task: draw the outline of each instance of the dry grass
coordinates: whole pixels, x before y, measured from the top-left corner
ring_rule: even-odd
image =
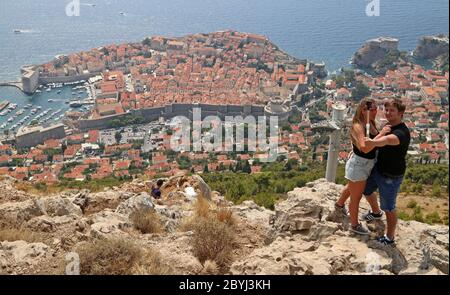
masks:
[[[8,228],[1,228],[0,231],[0,241],[7,241],[11,242],[21,240],[31,243],[39,242],[43,242],[46,238],[41,234],[34,232],[28,229]]]
[[[23,181],[15,183],[15,188],[26,193],[38,196],[48,196],[48,195],[60,193],[63,189],[58,188],[52,185],[46,186],[45,185],[45,189],[38,189],[32,184],[28,182],[21,182]]]
[[[130,218],[133,223],[134,227],[144,234],[153,233],[160,233],[164,231],[164,228],[157,213],[152,209],[142,209],[131,214]]]
[[[163,263],[158,253],[153,250],[149,249],[145,251],[145,252],[140,261],[132,270],[133,274],[140,275],[169,275],[174,273],[172,269],[168,264]]]
[[[205,217],[199,217],[193,225],[193,230],[194,232],[192,240],[192,249],[193,253],[203,265],[208,260],[215,261],[219,267],[224,267],[230,262],[235,238],[235,232],[226,224],[218,220],[214,217],[203,218]]]
[[[181,231],[193,231],[193,236],[191,240],[192,244],[192,252],[204,266],[202,273],[207,274],[215,274],[225,269],[231,261],[234,241],[236,240],[236,234],[235,230],[236,220],[230,209],[226,208],[221,208],[215,211],[211,210],[209,202],[205,198],[199,197],[194,207],[194,214],[190,217],[182,221],[180,228]]]
[[[208,218],[211,212],[210,207],[208,200],[202,197],[198,197],[195,204],[195,214],[197,217],[201,217]]]
[[[143,253],[142,249],[133,243],[129,241],[121,239],[113,239],[109,240],[103,239],[81,244],[76,250],[80,258],[80,274],[85,275],[121,275],[132,274],[132,270],[135,265],[138,265]]]
[[[234,227],[235,226],[237,222],[235,218],[231,209],[227,208],[219,208],[215,214],[217,219],[218,220],[232,227]]]
[[[201,272],[200,271],[200,275],[215,275],[219,273],[219,269],[216,263],[216,262],[210,260],[206,260],[204,264],[204,266]]]

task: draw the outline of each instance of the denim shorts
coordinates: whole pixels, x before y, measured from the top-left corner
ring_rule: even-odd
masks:
[[[368,159],[364,158],[352,153],[347,161],[345,168],[345,178],[350,181],[354,182],[359,181],[364,181],[368,179],[375,164],[375,159]]]
[[[370,195],[378,189],[380,197],[380,206],[383,211],[390,212],[396,210],[396,203],[397,195],[399,191],[401,184],[403,180],[403,177],[397,177],[393,178],[384,176],[379,172],[376,166],[372,171],[371,175],[367,180],[366,186],[363,194],[366,196]]]

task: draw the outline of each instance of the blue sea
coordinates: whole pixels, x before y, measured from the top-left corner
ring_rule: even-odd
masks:
[[[66,16],[66,6],[73,0],[0,0],[0,81],[18,80],[20,67],[25,64],[43,63],[52,59],[55,55],[86,50],[106,44],[139,41],[148,36],[158,35],[169,36],[181,36],[192,33],[213,31],[229,29],[266,35],[273,42],[290,54],[296,57],[325,62],[328,70],[332,72],[348,65],[351,55],[367,40],[381,35],[400,38],[400,49],[413,50],[422,35],[448,33],[449,19],[449,0],[380,0],[380,16],[366,16],[366,5],[372,1],[366,0],[196,0],[80,0],[79,16]],[[0,87],[0,101],[6,99],[23,105],[29,103],[48,107],[48,98],[54,98],[54,93],[42,93],[34,97],[30,97],[13,88]],[[21,29],[23,33],[15,34],[14,29]],[[60,107],[68,107],[62,101]]]

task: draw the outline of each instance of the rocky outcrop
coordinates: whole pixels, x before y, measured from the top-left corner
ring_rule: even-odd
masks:
[[[420,39],[419,43],[413,53],[414,56],[421,59],[429,59],[433,60],[439,57],[440,55],[448,53],[449,49],[449,40],[448,36],[442,36],[425,36]]]
[[[154,208],[154,205],[148,193],[144,192],[143,192],[138,195],[134,196],[119,204],[119,205],[116,210],[116,213],[122,214],[129,215],[134,212],[141,210],[150,209]]]
[[[366,68],[370,67],[374,67],[375,63],[381,60],[390,52],[398,52],[398,40],[394,38],[386,37],[380,37],[368,41],[355,53],[352,59],[352,63],[357,66]]]
[[[5,274],[9,273],[16,274],[20,274],[22,269],[34,266],[44,259],[50,255],[52,251],[50,247],[42,243],[28,243],[24,241],[19,241],[9,242],[5,241],[0,243],[0,274]]]
[[[97,238],[105,238],[109,236],[122,236],[125,234],[124,230],[132,228],[132,224],[129,219],[127,215],[116,212],[114,212],[110,209],[106,209],[103,211],[92,215],[89,220],[90,228],[90,236]]]
[[[168,179],[163,189],[163,198],[155,201],[141,186],[134,188],[130,182],[126,186],[131,191],[124,191],[120,188],[106,190],[97,194],[86,191],[69,191],[46,197],[28,195],[28,199],[15,202],[9,201],[0,204],[0,217],[3,228],[10,226],[12,233],[17,229],[17,235],[8,235],[9,240],[0,241],[0,273],[18,274],[41,273],[58,273],[59,265],[64,263],[64,256],[86,242],[119,238],[135,243],[142,249],[157,249],[162,263],[171,267],[176,274],[214,274],[220,272],[214,261],[200,263],[193,253],[192,244],[193,235],[192,228],[183,229],[183,223],[195,217],[195,199],[202,196],[210,200],[209,206],[212,214],[222,209],[232,213],[234,238],[232,260],[225,270],[221,268],[220,273],[246,274],[448,274],[449,255],[448,251],[449,237],[448,226],[431,226],[423,223],[398,221],[396,247],[387,247],[378,243],[374,238],[384,232],[385,220],[365,224],[371,231],[371,236],[361,237],[348,233],[349,218],[334,210],[334,204],[343,187],[321,179],[307,184],[288,193],[286,197],[277,203],[273,211],[261,207],[252,201],[245,201],[238,205],[232,204],[217,192],[213,192],[201,178],[181,175]],[[130,216],[134,211],[153,208],[165,230],[161,232],[143,234],[135,228]],[[361,215],[369,208],[363,199],[361,206]],[[196,193],[187,197],[186,188],[191,188]],[[40,236],[31,238],[26,233]],[[24,241],[39,241],[44,243],[32,243]],[[22,231],[24,240],[20,240]]]
[[[25,193],[24,191],[18,190],[15,186],[19,181],[7,175],[0,175],[0,204],[8,202],[17,202],[24,201],[29,199],[29,194]]]
[[[334,203],[339,196],[342,186],[329,183],[324,180],[318,180],[302,188],[297,188],[288,193],[288,198],[275,205],[275,214],[272,221],[272,228],[267,245],[255,250],[242,260],[235,261],[231,267],[231,273],[236,274],[358,274],[365,273],[388,274],[448,274],[448,246],[449,234],[447,226],[431,226],[421,223],[399,221],[397,232],[397,247],[380,245],[374,238],[383,232],[385,222],[381,221],[367,225],[372,231],[371,236],[363,237],[354,236],[348,232],[348,217],[334,211]],[[363,204],[362,212],[368,207]]]
[[[246,220],[250,223],[254,223],[269,228],[271,220],[274,214],[273,212],[263,207],[258,206],[257,204],[252,201],[245,201],[241,204],[232,207],[233,212],[238,216]]]
[[[209,187],[200,176],[196,175],[189,176],[185,175],[179,175],[169,178],[164,184],[161,188],[163,198],[172,199],[176,198],[183,197],[188,201],[192,201],[198,197],[202,197],[208,200],[211,200],[211,190]]]

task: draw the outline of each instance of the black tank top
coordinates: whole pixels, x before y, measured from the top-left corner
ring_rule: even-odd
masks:
[[[353,153],[363,158],[368,159],[375,159],[376,155],[376,147],[369,152],[368,153],[364,153],[358,149],[356,145],[352,143],[353,149]],[[374,135],[370,134],[369,137],[370,138],[372,139],[376,137],[376,135]]]

